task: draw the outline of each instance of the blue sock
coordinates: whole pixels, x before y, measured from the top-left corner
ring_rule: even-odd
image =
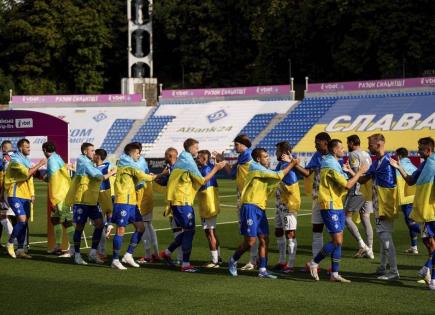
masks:
[[[339,271],[339,267],[341,258],[341,244],[340,246],[336,246],[334,251],[333,251],[331,255],[332,265],[332,272],[337,272]]]
[[[178,234],[174,240],[168,247],[167,249],[172,253],[173,252],[180,246],[181,246],[183,238],[184,232],[182,232]]]
[[[97,249],[102,236],[103,228],[95,228],[92,237],[92,249]]]
[[[316,256],[314,259],[314,262],[318,264],[322,260],[326,257],[331,255],[333,251],[334,251],[336,246],[333,242],[328,242],[330,243],[325,244],[318,254]]]
[[[266,268],[267,266],[267,257],[261,257],[260,255],[259,262],[259,268]]]
[[[143,234],[143,232],[135,231],[131,237],[129,246],[127,250],[128,253],[133,254],[134,251],[138,244],[142,238]]]
[[[426,262],[424,266],[425,266],[430,269],[432,268],[432,257],[430,257]]]
[[[82,233],[83,232],[76,229],[74,232],[73,238],[74,242],[74,247],[75,253],[80,253],[81,235]]]
[[[17,240],[19,244],[19,238],[22,233],[23,229],[24,231],[26,227],[25,222],[18,222],[13,228],[13,230],[9,240],[9,243],[13,243],[15,238]]]
[[[408,227],[409,227],[409,233],[411,241],[411,246],[417,246],[417,235],[420,234],[420,229],[419,224],[415,223],[410,223]]]
[[[21,249],[24,247],[24,243],[26,238],[27,230],[27,226],[28,226],[27,222],[20,222],[23,226],[20,232],[17,237],[18,248]]]
[[[435,281],[435,251],[433,251],[432,254],[432,266],[431,277],[432,281]]]
[[[190,255],[191,255],[193,239],[195,232],[194,230],[188,230],[183,232],[184,236],[183,237],[181,247],[182,245],[183,259],[183,263],[188,263],[190,260]]]
[[[118,235],[116,234],[113,239],[113,259],[119,259],[120,250],[122,246],[123,240],[123,236]]]

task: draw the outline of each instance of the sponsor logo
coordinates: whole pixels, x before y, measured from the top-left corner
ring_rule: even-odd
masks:
[[[18,128],[33,128],[33,119],[31,118],[23,118],[21,119],[15,119],[15,127]]]
[[[92,118],[97,122],[99,122],[107,118],[107,114],[106,116],[104,113],[100,113],[96,115]]]
[[[209,127],[205,128],[187,127],[182,127],[178,129],[177,128],[177,132],[194,133],[209,133],[222,132],[231,131],[233,127],[234,126],[222,126],[218,127]]]
[[[125,217],[127,215],[127,211],[126,210],[122,210],[120,213],[122,217]]]
[[[20,208],[20,203],[16,202],[14,205],[14,206],[16,209]]]
[[[208,119],[210,123],[212,123],[222,119],[228,116],[228,114],[224,111],[226,110],[220,110],[207,116]]]
[[[250,226],[252,226],[254,222],[253,221],[252,219],[248,219],[247,221],[247,225]]]
[[[83,214],[83,209],[82,208],[78,208],[77,211],[78,214]]]
[[[331,217],[332,220],[334,221],[338,221],[338,215],[337,214],[333,214]]]

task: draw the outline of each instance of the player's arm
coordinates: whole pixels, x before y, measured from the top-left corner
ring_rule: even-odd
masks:
[[[416,171],[411,175],[407,174],[406,172],[400,164],[400,163],[392,158],[390,158],[389,163],[390,161],[390,165],[397,169],[408,185],[412,186],[413,184],[414,186],[418,177],[413,175],[416,174],[417,171]]]
[[[153,180],[158,181],[163,177],[167,176],[170,172],[168,167],[165,167],[161,173],[156,175],[155,179]]]
[[[104,175],[102,173],[99,169],[95,167],[92,164],[88,163],[90,164],[85,164],[85,174],[90,177],[93,178],[106,179],[110,177],[110,172]]]
[[[288,164],[285,168],[280,171],[282,171],[284,176],[286,176],[290,171],[292,169],[299,164],[299,160],[294,158],[292,159],[289,155],[285,154],[284,153],[281,157],[281,160],[288,163]]]
[[[42,166],[46,164],[46,159],[41,159],[36,165],[29,169],[28,174],[28,179],[34,175]]]
[[[204,177],[204,182],[203,184],[207,183],[218,171],[222,169],[227,165],[227,161],[220,161],[222,162],[217,162],[214,166],[212,170]]]
[[[314,169],[307,169],[303,167],[299,164],[297,164],[294,166],[297,171],[302,175],[305,177],[309,177],[312,174],[313,170]]]
[[[154,174],[148,174],[141,170],[134,168],[132,170],[133,174],[131,175],[136,178],[137,182],[152,182],[157,176]]]
[[[219,153],[215,151],[213,151],[212,156],[216,161],[216,163],[218,163],[224,161],[224,153]],[[227,174],[231,176],[232,174],[232,166],[227,163],[224,167],[223,169]]]
[[[352,178],[348,180],[344,186],[344,188],[348,190],[352,188],[359,180],[362,175],[366,172],[368,168],[367,165],[361,165],[360,169],[358,170]]]

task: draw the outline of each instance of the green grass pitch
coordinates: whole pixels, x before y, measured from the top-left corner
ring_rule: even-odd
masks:
[[[324,270],[330,266],[329,258],[322,262],[321,282],[314,282],[307,273],[299,271],[311,255],[310,198],[303,197],[302,210],[298,219],[298,246],[296,272],[289,275],[283,275],[277,280],[259,279],[256,272],[241,272],[236,279],[228,276],[226,267],[210,270],[202,269],[200,274],[186,274],[162,264],[149,264],[137,269],[131,268],[124,272],[111,269],[109,265],[99,266],[95,265],[81,266],[73,265],[69,259],[62,259],[46,254],[46,185],[40,181],[37,185],[37,199],[34,221],[30,226],[32,260],[14,260],[8,257],[4,250],[0,253],[0,314],[119,314],[123,313],[140,314],[179,314],[183,313],[208,314],[236,313],[241,314],[279,313],[330,314],[374,313],[381,314],[420,314],[433,312],[435,293],[428,290],[425,285],[417,283],[416,273],[427,257],[426,251],[419,239],[420,255],[413,256],[403,253],[409,245],[409,237],[402,217],[397,220],[394,236],[401,280],[396,282],[382,282],[373,275],[379,262],[378,243],[375,235],[375,260],[352,258],[357,246],[355,240],[346,231],[341,266],[342,275],[352,280],[351,284],[330,283]],[[219,180],[222,210],[218,218],[219,225],[217,230],[221,243],[221,255],[225,262],[242,240],[238,230],[236,208],[235,185],[233,181]],[[164,249],[172,239],[172,234],[168,229],[168,220],[162,216],[163,196],[157,193],[153,224],[156,229],[163,229],[157,232],[160,248]],[[202,228],[197,228],[193,246],[192,259],[193,264],[200,266],[209,260],[208,246]],[[271,235],[269,265],[276,264],[278,257],[276,240]],[[143,256],[143,245],[136,249],[136,256]],[[268,217],[274,217],[274,209],[267,209]],[[123,253],[129,241],[128,235],[124,240]],[[109,240],[107,248],[110,254],[112,244]],[[248,261],[247,252],[240,262]],[[273,234],[273,220],[270,220],[270,227]],[[325,232],[324,239],[329,241],[329,235]],[[91,235],[91,228],[87,227],[87,235]],[[273,197],[268,206],[273,208]]]

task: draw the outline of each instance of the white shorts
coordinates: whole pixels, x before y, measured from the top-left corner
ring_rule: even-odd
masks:
[[[317,199],[312,201],[312,212],[311,223],[314,224],[324,224],[321,214],[320,204],[319,203]]]
[[[201,223],[204,230],[209,229],[216,229],[217,221],[217,216],[212,216],[214,217],[206,218],[201,218]]]
[[[297,213],[295,212],[290,212],[286,209],[276,209],[275,218],[275,228],[278,229],[282,229],[285,231],[293,231],[297,229]]]
[[[147,214],[142,216],[144,222],[151,222],[153,218],[153,212],[151,212]]]

